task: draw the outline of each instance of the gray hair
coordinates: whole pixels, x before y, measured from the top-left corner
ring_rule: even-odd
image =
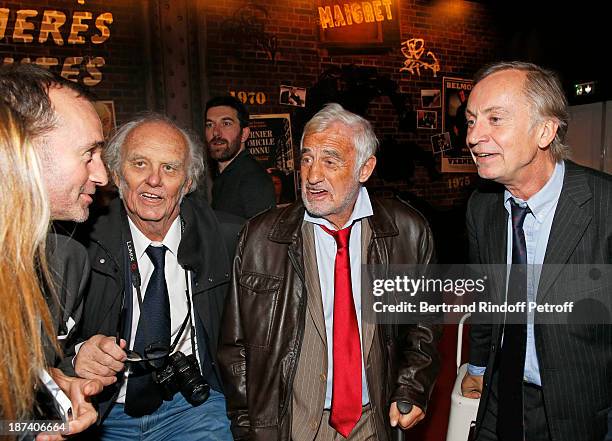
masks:
[[[155,122],[161,122],[178,131],[184,138],[189,150],[189,162],[187,170],[187,178],[192,180],[192,184],[189,192],[194,191],[197,187],[197,182],[204,178],[205,167],[202,147],[191,132],[177,125],[173,120],[162,114],[150,112],[142,115],[124,124],[117,130],[109,141],[104,152],[104,160],[111,174],[121,177],[121,150],[127,138],[132,131],[143,124]]]
[[[495,73],[508,70],[517,70],[527,73],[524,85],[524,93],[535,114],[536,122],[551,117],[557,121],[558,127],[554,140],[550,143],[550,151],[553,158],[556,162],[569,158],[569,148],[565,143],[569,120],[568,103],[561,83],[556,73],[552,71],[528,62],[513,61],[509,62],[497,62],[484,67],[475,75],[474,84]]]
[[[357,152],[356,170],[358,171],[365,163],[368,159],[376,153],[379,142],[375,134],[369,121],[360,116],[346,110],[340,104],[334,103],[327,104],[308,121],[305,126],[300,143],[301,148],[306,136],[324,131],[334,124],[339,123],[351,128],[353,145]]]

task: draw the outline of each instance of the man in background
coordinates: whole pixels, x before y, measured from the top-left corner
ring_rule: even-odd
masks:
[[[206,105],[205,130],[205,137],[209,155],[216,161],[218,174],[214,180],[212,192],[212,204],[213,209],[230,213],[247,219],[262,211],[275,206],[275,195],[272,180],[265,170],[246,150],[246,142],[250,134],[248,112],[243,104],[235,98],[230,96],[221,96],[209,100]]]

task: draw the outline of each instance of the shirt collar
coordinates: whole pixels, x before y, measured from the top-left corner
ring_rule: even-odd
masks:
[[[552,175],[544,186],[534,195],[526,201],[520,199],[515,197],[506,189],[504,193],[505,207],[508,212],[511,213],[510,202],[511,197],[522,207],[526,202],[537,222],[542,223],[556,204],[561,193],[564,178],[565,166],[563,160],[556,163]]]
[[[357,199],[354,206],[353,211],[346,224],[341,229],[345,228],[353,224],[357,220],[374,215],[369,195],[365,187],[361,186]],[[314,224],[323,225],[332,230],[337,229],[331,223],[322,217],[316,217],[309,214],[306,210],[304,216],[304,220]]]
[[[177,216],[170,227],[166,235],[161,243],[163,245],[173,254],[177,256],[178,249],[181,238],[181,225],[180,216]],[[128,218],[136,255],[138,259],[142,258],[148,246],[152,244],[159,246],[160,242],[151,241],[139,230],[129,217]]]

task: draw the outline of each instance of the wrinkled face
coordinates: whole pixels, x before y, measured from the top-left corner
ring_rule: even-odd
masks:
[[[128,215],[143,233],[154,231],[163,231],[162,237],[178,215],[182,198],[189,190],[191,183],[187,176],[189,156],[189,148],[185,139],[180,132],[163,122],[156,121],[143,124],[135,128],[127,137],[121,151],[121,174],[123,179],[115,175],[115,180],[120,190]]]
[[[242,143],[246,142],[250,133],[248,127],[242,129],[235,109],[229,106],[216,106],[208,109],[206,116],[205,129],[205,136],[210,155],[215,161],[224,162],[231,160],[240,152]]]
[[[360,184],[366,182],[373,170],[376,162],[375,156],[370,157],[362,167],[356,172],[357,153],[350,137],[350,128],[340,123],[331,125],[326,131],[305,136],[301,152],[301,175],[302,199],[309,214],[325,218],[339,229],[347,222],[351,214],[360,189]]]
[[[550,164],[554,164],[548,148],[551,141],[549,127],[543,122],[534,121],[532,107],[522,91],[526,73],[514,70],[507,70],[492,74],[476,84],[469,96],[466,114],[468,127],[467,141],[480,176],[500,183],[508,187],[522,188]]]
[[[56,114],[57,125],[51,131],[35,139],[34,143],[40,152],[44,179],[50,201],[52,219],[82,222],[88,218],[90,205],[97,186],[103,186],[108,182],[107,173],[101,158],[101,152],[104,140],[100,120],[92,104],[84,98],[78,96],[76,92],[70,89],[61,87],[50,87],[49,98]]]

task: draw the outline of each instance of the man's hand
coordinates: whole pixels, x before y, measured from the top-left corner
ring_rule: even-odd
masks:
[[[471,375],[467,372],[462,381],[461,386],[461,391],[463,396],[469,398],[475,399],[479,399],[481,396],[483,388],[483,375]]]
[[[87,379],[94,379],[98,380],[105,386],[109,386],[117,381],[116,374],[124,369],[124,362],[127,358],[124,349],[126,346],[126,341],[122,339],[119,346],[115,343],[115,338],[98,334],[88,339],[80,348],[76,356],[74,365],[76,374],[80,377]]]
[[[389,415],[390,419],[390,423],[392,427],[396,427],[398,424],[403,430],[411,428],[424,418],[425,414],[422,409],[414,405],[409,413],[404,415],[400,413],[397,407],[397,403],[393,402],[390,407]]]
[[[96,422],[97,418],[97,412],[89,400],[91,396],[98,394],[103,390],[103,386],[101,382],[97,380],[88,380],[80,378],[66,376],[58,369],[50,367],[49,372],[57,384],[66,394],[71,402],[73,415],[73,419],[69,421],[69,431],[66,435],[70,435],[82,432]],[[36,437],[36,441],[57,441],[65,439],[65,436],[59,434],[41,433]]]

